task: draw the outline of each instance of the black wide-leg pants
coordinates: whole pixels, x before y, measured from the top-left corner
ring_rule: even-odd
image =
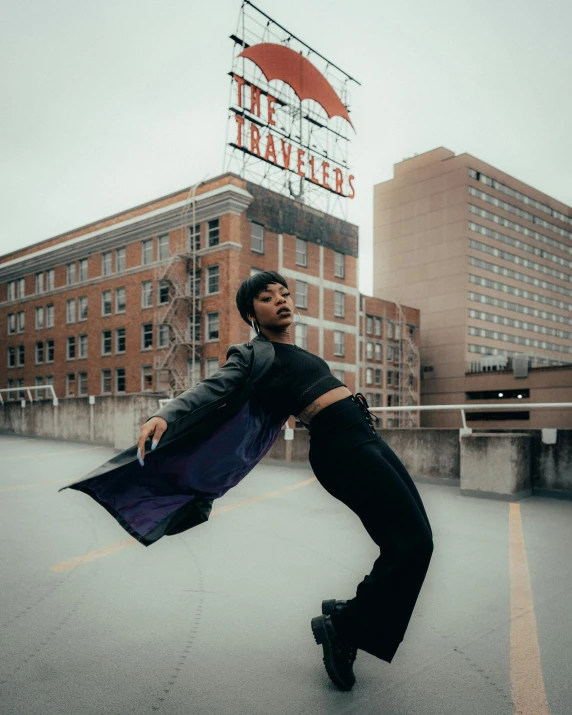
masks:
[[[310,437],[309,459],[314,474],[325,489],[355,512],[373,540],[380,548],[380,555],[374,563],[372,570],[357,587],[356,596],[348,602],[347,610],[332,616],[333,625],[343,639],[385,661],[390,663],[402,641],[427,572],[433,549],[432,531],[420,496],[409,474],[397,456],[375,431],[367,410],[355,396],[351,395],[324,408],[312,420],[309,427]]]

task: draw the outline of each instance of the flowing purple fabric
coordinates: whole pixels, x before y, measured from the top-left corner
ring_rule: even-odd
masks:
[[[71,487],[90,495],[110,512],[124,528],[137,537],[144,537],[173,516],[175,512],[199,497],[210,500],[219,498],[243,479],[265,455],[278,437],[287,416],[273,414],[256,399],[252,398],[246,401],[235,414],[224,421],[204,439],[178,439],[175,450],[169,444],[163,449],[146,453],[143,468],[136,460],[76,483]]]

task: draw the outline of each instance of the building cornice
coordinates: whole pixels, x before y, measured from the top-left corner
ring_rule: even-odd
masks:
[[[229,213],[240,215],[247,209],[254,198],[249,192],[235,185],[229,184],[200,195],[195,198],[190,197],[178,202],[117,223],[95,231],[88,232],[57,244],[5,262],[0,264],[0,282],[8,281],[64,263],[86,257],[111,248],[119,247],[127,243],[152,237],[191,223],[193,219],[193,204],[196,200],[194,220],[198,223],[213,219]]]

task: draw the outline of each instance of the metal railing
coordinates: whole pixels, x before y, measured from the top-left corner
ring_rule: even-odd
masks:
[[[368,408],[370,412],[427,411],[444,411],[459,410],[461,413],[464,433],[468,433],[473,430],[467,427],[465,413],[467,410],[471,412],[475,410],[496,410],[542,408],[572,408],[572,402],[564,402],[560,403],[492,403],[494,404],[479,403],[469,406],[464,404],[460,405],[434,405],[412,406],[372,407]]]
[[[57,406],[59,402],[54,390],[53,385],[33,385],[29,386],[18,386],[6,388],[0,388],[0,405],[4,404],[2,393],[15,393],[18,395],[24,391],[28,393],[29,402],[34,402],[31,392],[31,390],[48,390],[51,394],[53,406]],[[19,397],[15,399],[20,399],[21,405],[23,408],[26,403],[25,399]]]

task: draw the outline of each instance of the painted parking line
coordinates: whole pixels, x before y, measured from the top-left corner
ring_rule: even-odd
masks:
[[[509,520],[509,554],[511,618],[510,627],[510,670],[511,692],[515,715],[550,715],[546,695],[541,661],[530,576],[523,534],[520,503],[510,503]]]
[[[103,445],[95,446],[72,450],[63,450],[52,452],[36,454],[37,453],[32,453],[21,455],[10,456],[4,457],[0,457],[0,462],[22,459],[36,459],[40,457],[53,456],[58,456],[71,454],[102,449],[108,449],[110,448]]]
[[[129,538],[98,550],[93,551],[83,555],[50,567],[50,570],[57,572],[62,572],[80,565],[108,555],[126,546],[138,543],[136,539],[129,537]],[[305,480],[281,489],[256,497],[217,508],[211,511],[211,517],[250,504],[262,501],[285,493],[307,485],[316,480],[316,477],[312,477]]]

